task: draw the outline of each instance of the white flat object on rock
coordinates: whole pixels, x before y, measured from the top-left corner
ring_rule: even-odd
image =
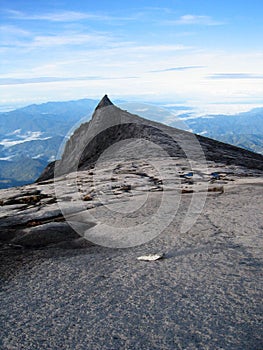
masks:
[[[155,261],[163,258],[164,256],[164,254],[151,254],[149,255],[141,256],[137,258],[138,260],[145,261]]]

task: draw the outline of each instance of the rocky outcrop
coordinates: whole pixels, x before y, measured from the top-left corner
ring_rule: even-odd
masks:
[[[66,144],[61,161],[52,163],[46,168],[37,181],[44,181],[60,175],[69,173],[78,170],[89,169],[93,167],[100,155],[112,145],[123,140],[134,139],[138,140],[143,139],[158,145],[167,152],[169,156],[180,158],[184,157],[188,159],[196,160],[200,155],[199,145],[201,145],[206,160],[228,165],[232,164],[253,169],[254,168],[263,170],[263,156],[240,148],[174,128],[152,121],[145,119],[118,108],[110,101],[106,94],[96,108],[91,120],[83,124],[75,131]],[[138,158],[138,147],[134,147],[134,150],[129,149],[130,155]],[[153,150],[149,149],[149,154],[152,154]]]

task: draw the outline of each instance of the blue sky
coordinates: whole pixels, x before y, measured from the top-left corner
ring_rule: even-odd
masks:
[[[130,100],[159,101],[184,104],[206,110],[213,109],[215,113],[219,111],[219,106],[235,106],[241,110],[252,106],[263,105],[263,23],[262,18],[263,4],[261,0],[242,1],[238,0],[212,0],[134,1],[129,4],[123,1],[82,1],[48,0],[42,1],[0,0],[0,53],[1,57],[0,98],[0,105],[39,103],[52,100],[62,100],[86,98],[99,98],[106,93],[112,98],[122,98]]]

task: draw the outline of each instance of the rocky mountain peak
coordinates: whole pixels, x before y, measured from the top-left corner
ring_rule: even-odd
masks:
[[[45,181],[64,174],[68,174],[77,170],[87,170],[93,168],[101,155],[110,147],[116,143],[129,139],[146,140],[150,141],[152,145],[156,144],[166,151],[168,156],[174,158],[188,160],[195,160],[199,159],[201,148],[206,161],[216,163],[261,170],[263,169],[262,162],[262,155],[256,154],[237,147],[220,142],[182,130],[139,117],[138,115],[132,114],[115,106],[110,100],[106,94],[97,106],[90,121],[82,124],[75,131],[65,145],[64,151],[61,160],[49,164],[37,180],[37,182]],[[135,143],[131,143],[128,151],[123,153],[123,158],[127,157],[128,152],[130,158],[151,157],[156,153],[156,148],[150,146],[146,148],[136,141]],[[116,108],[103,108],[107,106],[113,106]],[[142,150],[147,153],[142,156]],[[57,165],[55,173],[55,164]]]
[[[113,105],[113,104],[108,97],[107,94],[106,94],[101,100],[97,106],[95,110],[99,110],[97,109],[103,108],[108,106]]]

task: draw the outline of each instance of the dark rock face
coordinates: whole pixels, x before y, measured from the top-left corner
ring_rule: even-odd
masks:
[[[57,161],[52,161],[54,162],[50,162],[44,170],[36,181],[36,182],[40,182],[45,180],[50,179],[54,177],[54,173],[55,165]]]
[[[263,155],[249,151],[235,146],[218,141],[198,135],[196,136],[204,152],[205,156],[207,160],[216,162],[217,163],[222,163],[227,165],[231,165],[241,166],[245,167],[249,169],[256,169],[263,170]]]
[[[176,156],[185,157],[184,153],[180,146],[167,134],[163,132],[158,128],[149,125],[143,125],[135,123],[126,123],[113,126],[95,136],[85,148],[82,154],[80,159],[78,168],[79,170],[88,169],[92,167],[96,162],[104,150],[116,143],[122,141],[132,139],[141,139],[150,141],[162,147],[166,151],[169,156],[174,157]]]
[[[16,245],[20,245],[24,247],[35,248],[42,247],[53,244],[57,243],[70,241],[79,238],[79,235],[69,226],[67,222],[50,222],[48,223],[40,224],[34,227],[25,229],[18,235],[12,239],[11,243]]]

